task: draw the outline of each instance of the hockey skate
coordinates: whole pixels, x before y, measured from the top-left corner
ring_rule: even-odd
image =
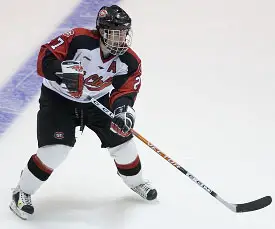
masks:
[[[150,185],[149,181],[145,181],[137,186],[133,187],[127,182],[127,177],[122,175],[117,171],[117,175],[120,176],[126,185],[136,193],[142,197],[143,198],[149,201],[155,200],[157,197],[157,190]]]
[[[131,189],[143,198],[149,201],[155,200],[157,197],[157,190],[150,185],[149,182],[145,182],[145,183],[139,185],[133,188],[131,188]]]
[[[12,197],[12,201],[10,205],[10,209],[19,217],[24,220],[27,220],[34,212],[34,210],[31,199],[31,195],[25,193],[21,190],[20,190],[19,186],[13,190]]]

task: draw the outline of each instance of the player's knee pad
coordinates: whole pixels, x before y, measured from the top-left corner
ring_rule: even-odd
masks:
[[[113,157],[115,161],[119,163],[120,164],[127,164],[134,161],[138,156],[138,154],[136,146],[134,141],[132,137],[130,140],[122,144],[115,147],[109,148],[108,149],[110,153],[111,157]]]
[[[141,164],[135,143],[133,139],[130,139],[130,140],[118,146],[109,149],[110,155],[114,158],[116,166],[118,170],[118,173],[125,183],[130,187],[135,187],[140,184],[143,183],[143,180],[141,168]]]
[[[58,167],[65,159],[70,151],[71,147],[63,145],[48,145],[38,149],[36,154],[32,155],[28,162],[27,167],[22,171],[21,178],[19,182],[20,187],[25,193],[31,194],[35,193],[38,188],[49,178],[54,169]]]
[[[42,163],[46,166],[53,170],[57,168],[66,158],[69,152],[72,148],[72,147],[64,145],[58,144],[54,145],[49,145],[39,148],[37,152],[37,156]]]

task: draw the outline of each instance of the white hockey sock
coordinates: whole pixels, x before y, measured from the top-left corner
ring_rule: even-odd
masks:
[[[130,187],[135,187],[140,184],[145,182],[142,176],[141,164],[140,161],[135,144],[134,140],[130,138],[130,140],[118,146],[111,148],[109,148],[110,155],[114,158],[115,163],[119,173],[124,182]]]
[[[35,193],[35,191],[39,189],[39,187],[45,182],[43,181],[42,181],[33,175],[28,168],[29,167],[25,167],[25,168],[22,173],[21,176],[19,183],[19,186],[22,191],[26,193],[31,195]]]
[[[49,177],[53,171],[55,169],[64,161],[70,151],[71,147],[63,145],[49,145],[51,146],[46,146],[38,149],[37,154],[32,155],[26,167],[23,171],[19,182],[19,186],[22,191],[28,194],[34,194],[39,188]]]

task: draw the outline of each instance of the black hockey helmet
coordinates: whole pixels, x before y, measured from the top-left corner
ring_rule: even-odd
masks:
[[[113,5],[109,7],[108,6],[104,6],[99,10],[96,22],[97,29],[101,28],[106,29],[110,29],[123,30],[127,29],[130,30],[131,28],[131,19],[129,16],[123,9],[116,5]]]
[[[129,47],[131,43],[132,38],[131,23],[131,19],[127,13],[123,9],[116,5],[109,6],[104,6],[99,10],[96,21],[96,27],[99,32],[104,45],[105,45],[112,55],[121,55],[126,52]]]

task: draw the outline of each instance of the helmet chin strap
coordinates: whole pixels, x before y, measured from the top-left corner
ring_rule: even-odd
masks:
[[[110,55],[110,52],[104,44],[102,40],[100,40],[100,47],[104,57],[106,57]]]

